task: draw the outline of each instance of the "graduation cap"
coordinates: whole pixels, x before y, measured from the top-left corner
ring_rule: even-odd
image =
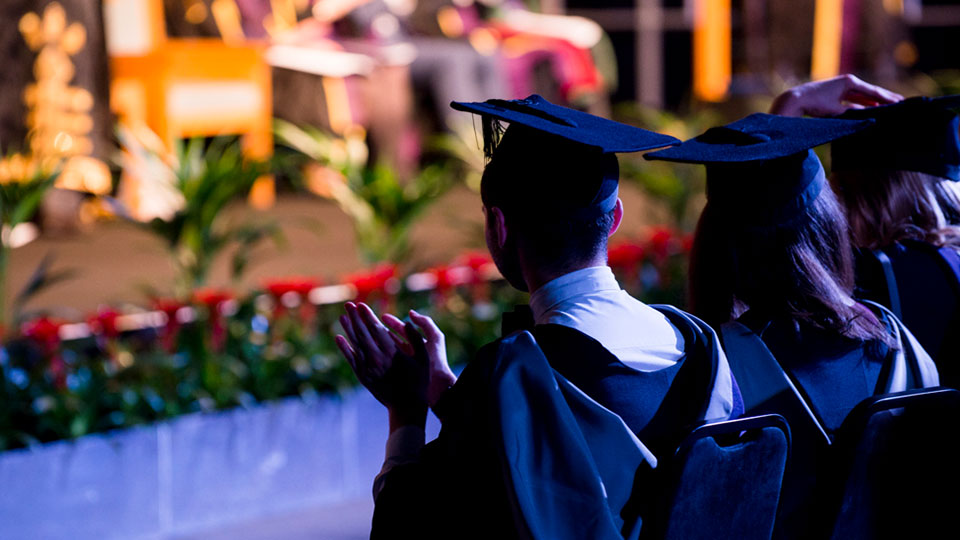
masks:
[[[559,216],[597,217],[614,209],[618,195],[619,167],[615,154],[640,151],[678,144],[678,139],[553,104],[537,94],[521,100],[505,100],[493,99],[482,102],[451,102],[451,108],[480,115],[483,122],[484,149],[488,159],[481,191],[485,205],[511,209],[523,209],[523,213],[513,215],[530,217]],[[510,124],[504,131],[503,122]]]
[[[811,205],[826,184],[823,168],[812,148],[853,134],[869,126],[873,121],[786,117],[757,113],[725,126],[715,127],[677,146],[645,155],[646,159],[705,164],[707,168],[707,199],[711,207],[738,223],[754,227],[768,227],[787,223],[799,216]]]
[[[939,98],[915,97],[892,104],[863,109],[849,110],[838,117],[845,119],[873,119],[875,124],[857,135],[834,143],[831,149],[833,170],[902,170],[919,172],[960,181],[960,118],[953,109],[960,108],[960,95]]]

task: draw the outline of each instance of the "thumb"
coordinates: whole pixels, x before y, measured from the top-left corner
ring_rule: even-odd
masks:
[[[444,335],[437,326],[433,319],[428,316],[423,315],[413,310],[412,309],[409,313],[411,321],[423,332],[428,343],[444,343]]]
[[[428,357],[423,337],[412,323],[408,322],[404,324],[404,331],[409,342],[413,348],[414,356],[424,362],[428,361]]]

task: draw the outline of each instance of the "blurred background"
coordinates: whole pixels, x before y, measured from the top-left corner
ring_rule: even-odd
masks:
[[[485,251],[478,187],[484,163],[476,120],[448,108],[448,102],[543,95],[549,100],[684,139],[747,113],[766,110],[773,97],[794,84],[848,72],[907,95],[960,92],[960,1],[919,0],[5,0],[0,7],[0,336],[0,538],[363,538],[369,533],[371,479],[379,467],[387,427],[382,409],[362,392],[332,343],[343,300],[360,299],[393,313],[415,308],[434,316],[448,337],[451,361],[461,364],[498,335],[500,313],[526,299],[502,282]],[[684,305],[688,240],[704,200],[702,168],[651,162],[633,155],[620,157],[626,222],[610,245],[610,262],[624,287],[645,301]]]

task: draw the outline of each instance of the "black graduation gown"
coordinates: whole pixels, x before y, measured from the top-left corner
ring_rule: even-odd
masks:
[[[864,341],[850,339],[814,327],[794,325],[791,321],[768,321],[748,312],[735,323],[724,325],[721,332],[731,368],[740,381],[747,416],[775,413],[784,415],[791,427],[792,447],[785,473],[773,538],[817,538],[826,524],[818,520],[818,492],[829,480],[826,476],[830,463],[830,446],[833,436],[849,413],[859,402],[871,396],[888,392],[895,375],[891,373],[897,360],[898,352],[878,340]],[[747,381],[749,375],[744,370],[760,371],[756,349],[751,351],[742,338],[734,340],[734,333],[743,329],[765,347],[765,351],[783,370],[802,401],[789,392],[777,393]],[[921,388],[931,372],[931,362],[922,350],[905,355],[906,388]],[[881,312],[879,316],[891,335],[901,338],[899,349],[915,349],[891,316]],[[811,412],[817,423],[810,420]]]
[[[940,248],[920,241],[905,241],[885,248],[880,252],[858,251],[856,259],[857,296],[882,304],[891,309],[913,333],[936,363],[943,385],[960,389],[960,339],[956,336],[960,326],[960,256],[953,248]],[[889,269],[884,268],[883,260],[888,261]],[[892,272],[893,280],[888,279],[887,272]],[[900,312],[894,307],[898,303]]]
[[[490,416],[491,398],[489,391],[502,339],[484,347],[463,371],[457,382],[434,408],[443,421],[439,437],[425,446],[416,462],[394,467],[383,478],[383,487],[375,502],[372,538],[516,538],[501,462],[498,458],[497,433]],[[533,333],[551,366],[574,385],[599,404],[622,417],[626,424],[655,455],[671,452],[692,425],[703,422],[718,371],[719,339],[705,324],[672,308],[659,308],[684,335],[686,347],[685,355],[676,365],[661,372],[643,373],[627,368],[595,340],[576,330],[558,325],[537,326]]]

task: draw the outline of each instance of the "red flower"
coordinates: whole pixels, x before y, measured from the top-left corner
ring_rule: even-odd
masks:
[[[34,341],[44,347],[47,352],[53,352],[60,343],[59,329],[65,323],[45,317],[40,317],[24,324],[21,328],[22,333],[25,337]]]
[[[171,353],[175,352],[176,346],[176,337],[181,325],[177,317],[178,311],[185,306],[179,300],[167,298],[155,298],[152,303],[155,310],[163,312],[167,318],[167,322],[161,333],[161,338],[165,349]]]
[[[357,300],[362,301],[366,300],[373,293],[392,295],[396,293],[398,289],[396,278],[396,266],[391,264],[382,264],[369,271],[351,274],[344,277],[343,281],[354,286],[357,291]]]
[[[265,290],[276,299],[278,300],[284,295],[290,292],[296,293],[302,298],[306,298],[310,292],[319,285],[319,281],[313,278],[296,276],[266,281],[264,285]]]
[[[274,299],[274,311],[273,316],[277,317],[285,313],[289,307],[299,304],[299,317],[309,325],[314,314],[313,305],[308,301],[309,293],[320,284],[319,280],[307,277],[289,277],[265,282],[263,287]],[[288,303],[283,297],[290,297],[287,295],[294,295],[293,302]]]
[[[92,315],[88,316],[87,323],[92,333],[96,335],[101,335],[111,339],[118,337],[120,332],[117,326],[117,321],[121,313],[108,307],[101,307]]]
[[[435,267],[427,270],[427,273],[433,275],[436,280],[435,286],[435,290],[441,293],[448,291],[452,287],[454,286],[454,280],[449,267],[443,266]]]
[[[184,305],[181,301],[171,298],[154,298],[152,301],[152,306],[154,310],[163,312],[168,316],[168,325],[176,321],[176,314]]]
[[[484,277],[488,275],[489,269],[495,265],[489,253],[476,251],[463,254],[455,259],[453,265],[458,266],[465,266],[470,268],[473,272],[473,284],[479,284],[485,281]]]
[[[59,352],[60,338],[59,333],[60,327],[65,323],[45,317],[40,317],[24,324],[21,328],[22,334],[39,345],[49,364],[49,372],[53,379],[55,386],[60,389],[66,388],[66,365]]]
[[[467,266],[475,271],[479,271],[488,265],[493,264],[493,261],[489,253],[485,252],[474,251],[465,253],[456,258],[453,265],[463,266]]]
[[[632,242],[626,241],[608,248],[608,265],[616,269],[624,271],[633,271],[638,267],[645,257],[646,251],[641,245]]]
[[[211,316],[215,316],[218,312],[219,305],[234,298],[232,292],[222,289],[215,289],[209,288],[207,289],[200,289],[194,292],[193,297],[194,302],[205,306],[210,312]]]
[[[233,293],[223,289],[201,289],[194,292],[194,301],[205,306],[208,313],[212,343],[213,349],[218,351],[222,350],[226,340],[226,326],[220,308],[223,303],[233,299]]]
[[[651,232],[648,241],[648,245],[650,250],[658,259],[662,259],[675,252],[676,241],[674,231],[664,227],[655,227]]]

